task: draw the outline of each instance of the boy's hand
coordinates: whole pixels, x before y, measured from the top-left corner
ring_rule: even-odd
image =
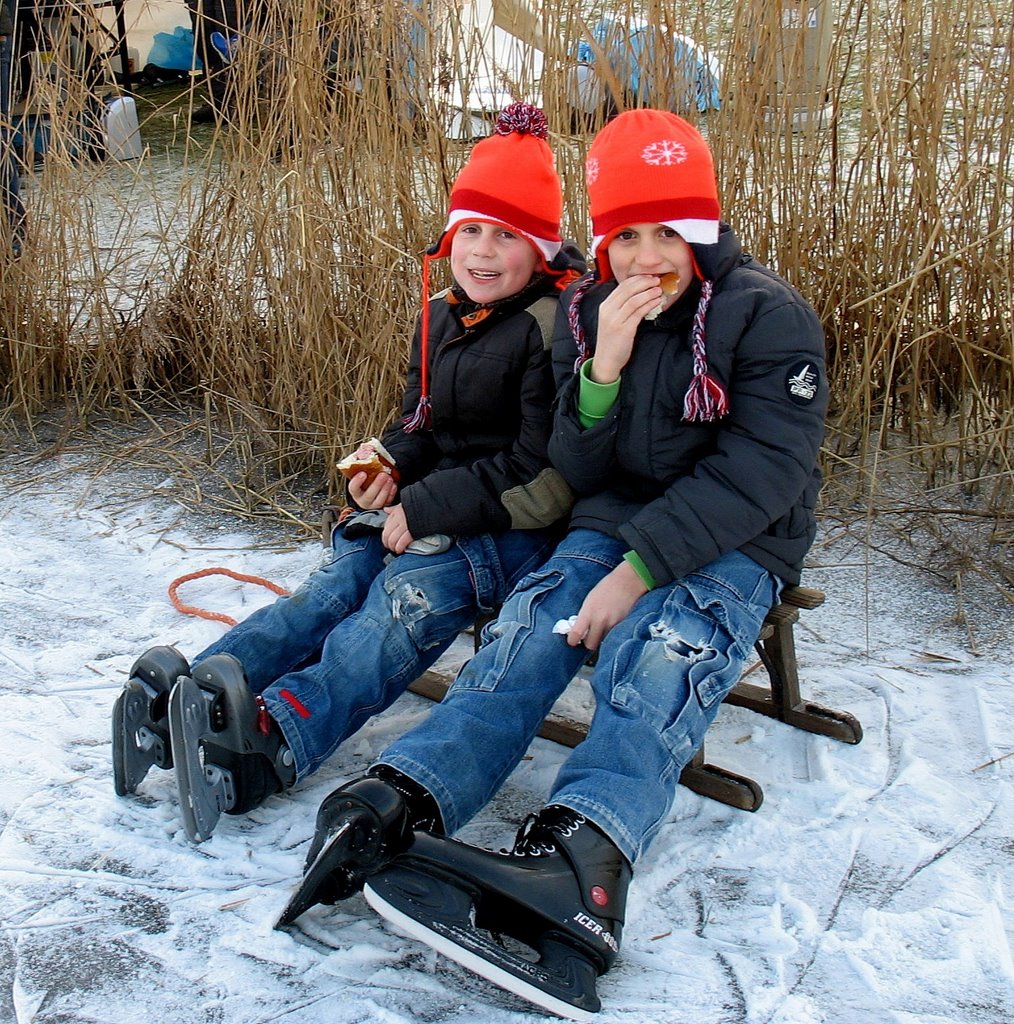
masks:
[[[382,541],[385,547],[396,555],[402,554],[415,539],[408,528],[406,516],[403,506],[399,504],[386,509],[387,519],[382,532]]]
[[[363,486],[370,476],[365,471],[355,475],[349,482],[349,492],[354,501],[361,509],[370,510],[385,508],[395,502],[398,492],[398,486],[389,474],[381,473],[376,474],[369,486]]]
[[[662,301],[662,290],[659,284],[659,278],[653,275],[636,274],[621,282],[600,306],[597,340],[590,372],[592,379],[601,384],[607,384],[615,381],[631,357],[636,330],[646,315],[656,309]]]
[[[571,646],[577,646],[583,643],[588,650],[596,650],[609,630],[628,615],[638,600],[649,590],[628,562],[622,561],[590,591],[584,601],[572,627],[567,636],[567,643]]]

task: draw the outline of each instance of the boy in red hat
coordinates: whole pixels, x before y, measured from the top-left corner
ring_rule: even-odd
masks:
[[[221,813],[242,814],[312,772],[370,717],[387,707],[442,654],[478,613],[499,607],[516,582],[551,554],[573,496],[547,458],[554,384],[548,343],[560,293],[583,269],[583,261],[560,238],[562,198],[543,112],[520,102],[504,110],[492,136],[477,143],[452,189],[447,227],[427,257],[421,320],[413,343],[401,416],[383,433],[380,446],[393,461],[396,473],[356,474],[349,483],[350,498],[362,513],[334,532],[331,558],[294,593],[253,614],[196,657],[192,666],[172,647],[154,647],[138,659],[112,713],[115,788],[121,796],[134,791],[152,765],[175,769],[185,827],[195,842],[209,838]],[[448,258],[455,284],[430,300],[427,295],[429,260]],[[433,822],[425,799],[422,821]]]
[[[617,958],[631,871],[667,818],[679,778],[742,669],[782,583],[795,583],[815,532],[814,508],[820,483],[817,465],[827,403],[822,329],[815,313],[794,288],[746,254],[720,215],[711,153],[696,128],[669,112],[634,109],[606,125],[590,147],[586,167],[597,270],[565,292],[553,350],[560,387],[549,457],[577,495],[567,536],[543,568],[520,582],[438,709],[384,752],[373,772],[396,772],[430,795],[448,835],[462,826],[490,799],[525,753],[547,713],[592,650],[599,654],[591,679],[597,706],[587,737],[562,764],[546,806],[522,825],[512,851],[496,854],[405,827],[412,814],[397,801],[346,786],[323,803],[298,912],[317,898],[333,898],[366,883],[366,898],[380,913],[440,951],[555,1013],[584,1020],[600,1007],[594,982]],[[339,831],[349,821],[372,822],[383,839],[370,849],[342,849]],[[536,951],[534,960],[490,939],[486,932],[508,936]]]

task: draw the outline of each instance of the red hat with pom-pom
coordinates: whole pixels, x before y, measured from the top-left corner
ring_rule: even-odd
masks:
[[[492,135],[477,143],[451,189],[448,219],[439,240],[424,255],[420,379],[421,393],[415,412],[405,420],[404,429],[409,432],[431,426],[431,398],[429,392],[429,262],[450,256],[454,228],[463,223],[487,222],[501,225],[527,240],[538,254],[542,270],[558,278],[560,288],[568,276],[550,266],[561,250],[562,190],[553,155],[547,143],[548,124],[544,113],[532,104],[516,102],[505,108],[499,116]]]
[[[453,230],[458,224],[478,221],[501,224],[526,238],[537,251],[544,265],[548,266],[561,249],[562,190],[553,155],[547,143],[548,125],[544,113],[533,105],[517,102],[505,108],[498,119],[493,134],[477,143],[451,189],[448,219],[440,239],[427,254],[433,258],[449,257]]]

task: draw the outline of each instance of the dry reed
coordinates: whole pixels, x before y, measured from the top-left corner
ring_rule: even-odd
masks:
[[[129,414],[153,395],[186,396],[234,440],[234,450],[280,479],[306,470],[332,485],[334,458],[387,421],[396,405],[420,295],[421,253],[440,233],[447,190],[470,145],[453,130],[462,99],[488,80],[514,98],[543,102],[567,195],[567,233],[587,243],[582,161],[589,139],[608,111],[640,102],[674,108],[703,127],[715,152],[724,213],[752,252],[792,280],[815,304],[826,326],[834,402],[826,459],[831,477],[857,477],[867,486],[899,452],[920,467],[929,486],[961,485],[1001,519],[1009,515],[1014,394],[1014,91],[1010,82],[1014,16],[1000,0],[814,0],[821,32],[796,29],[790,0],[730,4],[617,0],[596,10],[570,0],[495,3],[497,22],[541,43],[545,65],[526,57],[495,68],[470,11],[458,3],[331,0],[327,3],[271,0],[244,34],[232,72],[230,109],[213,128],[188,127],[188,108],[202,99],[193,89],[160,110],[138,97],[148,152],[133,165],[88,160],[88,132],[105,87],[66,67],[37,84],[28,102],[49,117],[50,140],[43,167],[22,175],[29,231],[19,260],[0,238],[0,408],[9,421],[27,422],[61,402],[83,423],[98,408]],[[603,10],[622,25],[639,16],[658,28],[641,57],[639,94],[593,32]],[[721,108],[701,111],[686,79],[673,33],[691,36],[721,67]],[[590,114],[576,104],[577,49],[582,40],[595,58],[597,99]]]

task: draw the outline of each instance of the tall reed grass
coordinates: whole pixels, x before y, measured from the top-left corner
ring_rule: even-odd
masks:
[[[466,136],[489,129],[460,107],[488,86],[503,96],[540,102],[546,110],[567,198],[566,229],[582,245],[589,241],[582,161],[592,134],[610,112],[637,103],[671,107],[701,125],[715,152],[724,214],[750,250],[795,283],[814,302],[826,327],[834,400],[827,451],[828,467],[867,471],[898,449],[936,486],[953,482],[979,494],[997,516],[1009,516],[1014,396],[1014,89],[1010,80],[1014,14],[997,0],[812,0],[819,31],[802,31],[795,0],[610,2],[594,8],[571,0],[495,0],[496,21],[540,45],[544,61],[520,50],[499,64],[472,6],[428,0],[418,6],[392,0],[268,0],[244,35],[230,74],[231,102],[216,127],[189,126],[188,109],[202,100],[194,86],[159,109],[137,94],[147,154],[134,164],[91,160],[87,147],[106,86],[59,62],[70,47],[58,38],[56,75],[37,81],[27,104],[49,118],[49,147],[41,167],[22,172],[28,231],[20,258],[13,258],[7,224],[0,242],[0,405],[8,422],[28,423],[60,403],[84,424],[95,408],[129,410],[161,395],[186,396],[278,476],[308,471],[333,484],[334,458],[385,423],[396,406],[421,292],[421,252],[439,236],[450,184],[471,146]],[[654,26],[640,57],[639,92],[595,29],[602,17]],[[674,34],[689,36],[721,67],[719,109],[701,109]],[[593,61],[592,96],[577,89],[580,44]]]

